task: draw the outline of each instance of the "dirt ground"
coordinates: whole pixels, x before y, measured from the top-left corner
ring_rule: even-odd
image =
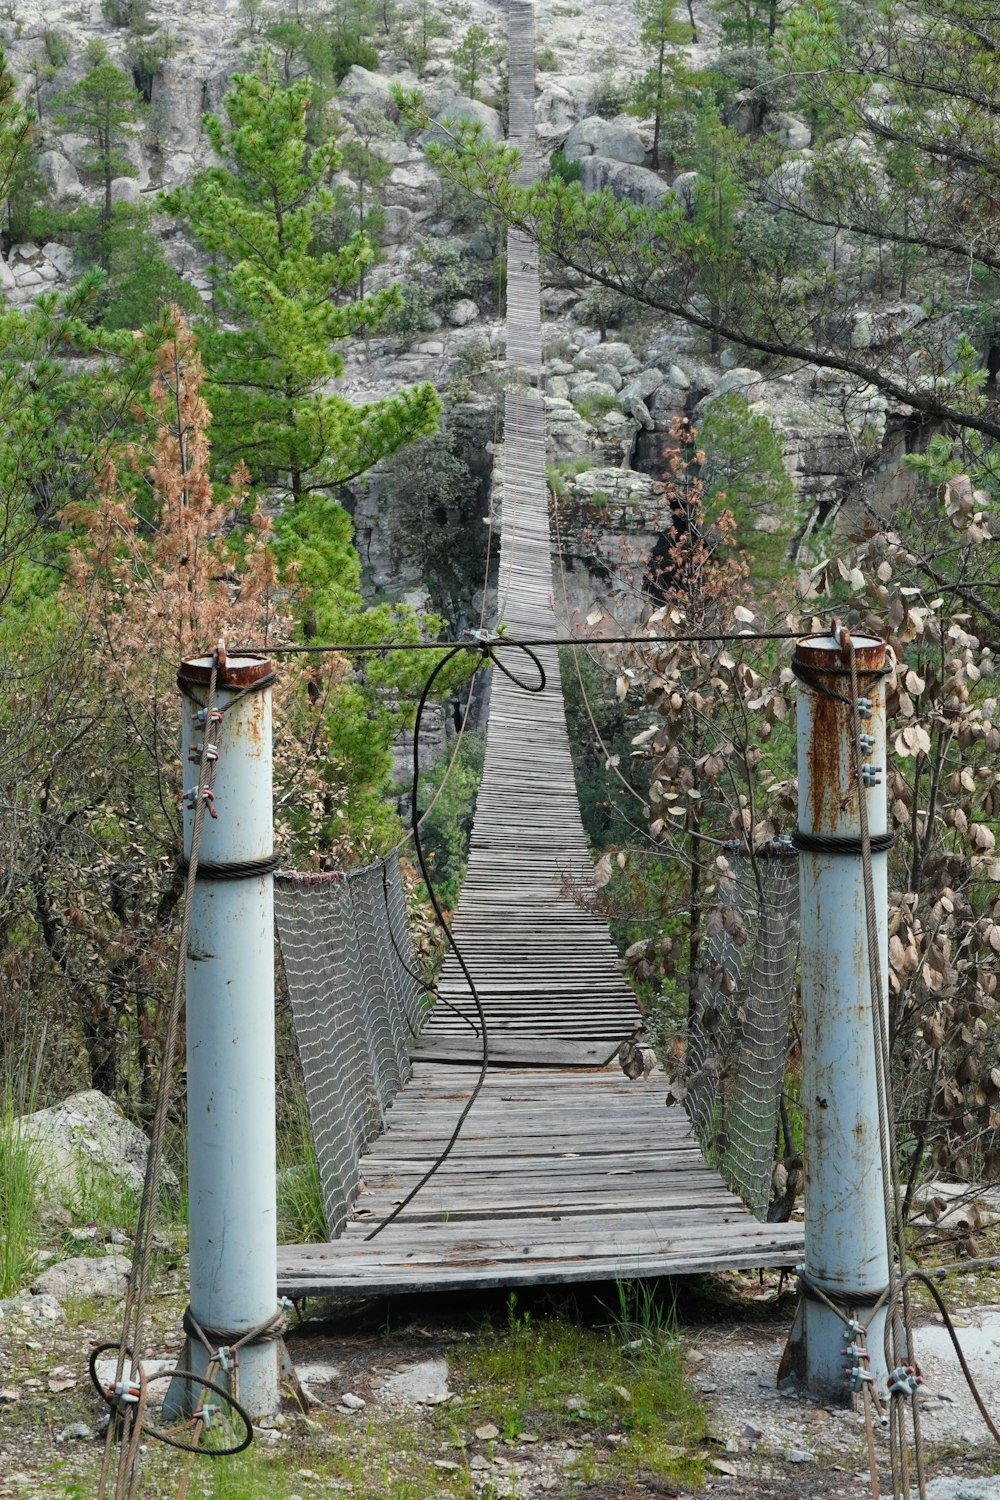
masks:
[[[695,1279],[675,1287],[675,1307],[690,1381],[707,1407],[704,1494],[784,1500],[846,1500],[870,1493],[864,1425],[859,1414],[776,1391],[775,1375],[795,1301],[776,1279],[745,1277]],[[316,1432],[334,1430],[348,1447],[356,1412],[344,1408],[345,1394],[363,1403],[365,1422],[397,1420],[402,1403],[430,1452],[446,1454],[435,1406],[450,1399],[448,1371],[487,1319],[502,1323],[504,1301],[500,1297],[416,1298],[338,1308],[308,1306],[293,1315],[286,1346],[314,1404],[309,1419],[291,1417],[274,1434],[288,1457],[281,1470],[308,1476]],[[101,1450],[101,1404],[89,1386],[85,1365],[91,1344],[114,1337],[116,1307],[94,1304],[73,1310],[69,1321],[22,1315],[12,1308],[0,1322],[0,1497],[4,1500],[46,1496],[66,1500],[92,1495]],[[617,1488],[568,1478],[568,1463],[584,1443],[605,1448],[615,1436],[595,1429],[568,1443],[523,1437],[470,1444],[461,1454],[471,1493],[524,1500],[571,1495],[577,1500],[635,1500],[688,1493],[651,1478]],[[999,1472],[998,1455],[974,1409],[959,1392],[952,1370],[937,1362],[926,1409],[932,1475],[982,1475]],[[581,1288],[568,1296],[524,1293],[522,1304],[541,1320],[553,1308],[583,1321],[606,1319],[607,1288]],[[177,1347],[176,1331],[183,1294],[179,1267],[168,1276],[156,1304],[150,1354],[168,1357]],[[959,1318],[981,1335],[976,1360],[1000,1387],[1000,1369],[989,1320],[967,1311]],[[405,1397],[408,1374],[442,1386],[425,1400]],[[302,1494],[343,1492],[346,1485],[315,1480],[299,1480]],[[890,1495],[885,1439],[878,1435],[880,1469]],[[442,1472],[460,1467],[452,1458],[434,1458]],[[350,1493],[379,1494],[367,1486]]]

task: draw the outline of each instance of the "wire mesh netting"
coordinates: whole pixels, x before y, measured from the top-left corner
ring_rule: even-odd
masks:
[[[777,840],[752,856],[736,849],[726,850],[730,871],[719,883],[718,905],[708,924],[703,984],[694,1006],[688,1033],[686,1106],[704,1153],[718,1165],[730,1187],[760,1219],[766,1216],[770,1197],[799,941],[798,857],[789,842]]]
[[[340,874],[279,873],[275,880],[275,913],[299,1050],[329,1232],[339,1236],[358,1188],[358,1163],[363,1147],[384,1128],[385,1113],[410,1071],[406,1041],[421,1028],[429,1000],[417,976],[417,964],[409,928],[398,858],[394,856],[361,869]]]

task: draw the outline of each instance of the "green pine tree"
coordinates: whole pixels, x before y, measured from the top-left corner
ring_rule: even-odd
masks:
[[[208,115],[204,126],[222,163],[162,200],[167,210],[187,222],[198,241],[215,256],[218,304],[226,322],[203,328],[200,340],[206,363],[216,459],[223,470],[243,458],[254,480],[287,493],[293,500],[346,483],[417,436],[435,431],[440,404],[431,384],[412,387],[391,398],[356,407],[329,388],[345,363],[337,345],[377,327],[388,311],[401,305],[398,288],[356,297],[362,271],[374,256],[367,236],[361,231],[336,251],[322,251],[317,242],[318,220],[335,206],[329,183],[342,158],[333,140],[310,150],[305,131],[312,86],[304,79],[285,88],[266,56],[258,73],[235,75],[226,102],[228,121]]]
[[[111,184],[114,178],[138,175],[122,149],[140,128],[145,110],[142,99],[125,73],[108,61],[101,61],[91,68],[84,77],[53,104],[53,117],[63,129],[81,133],[89,138],[91,146],[81,162],[85,172],[97,177],[103,185],[102,223],[106,229],[112,218]]]
[[[680,88],[685,75],[684,63],[675,50],[688,39],[688,28],[678,21],[675,14],[677,0],[636,0],[636,8],[640,24],[640,40],[653,54],[653,64],[635,82],[629,100],[629,110],[642,117],[651,116],[654,123],[651,165],[656,171],[660,164],[660,140],[662,127],[669,113],[677,110],[681,97]]]

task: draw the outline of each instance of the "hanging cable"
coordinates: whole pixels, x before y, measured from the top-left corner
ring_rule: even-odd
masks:
[[[693,632],[669,634],[625,634],[595,637],[576,635],[548,637],[515,637],[500,633],[494,640],[495,645],[536,649],[548,647],[568,646],[597,648],[615,645],[643,645],[650,646],[700,643],[740,643],[744,645],[760,642],[798,640],[802,630],[743,631]],[[267,654],[274,656],[283,655],[339,653],[344,655],[388,652],[456,652],[468,647],[468,640],[450,640],[434,642],[370,642],[267,645]],[[239,654],[259,654],[265,649],[260,646],[248,645],[236,648]]]
[[[887,1362],[893,1371],[912,1368],[919,1375],[913,1350],[912,1318],[908,1290],[897,1291],[900,1276],[905,1267],[905,1237],[894,1113],[891,1100],[891,1063],[888,1040],[888,1025],[881,971],[878,927],[872,866],[872,844],[863,771],[862,727],[856,646],[850,633],[834,622],[833,630],[848,665],[850,681],[851,743],[854,778],[858,794],[869,976],[872,1007],[885,1218],[887,1231],[889,1298],[885,1334]],[[909,1500],[908,1446],[905,1439],[901,1396],[895,1391],[890,1404],[890,1455],[893,1470],[894,1496]],[[926,1500],[926,1470],[916,1380],[909,1389],[919,1500]]]
[[[472,639],[452,648],[434,668],[425,683],[418,705],[413,736],[413,777],[411,791],[411,818],[416,856],[436,917],[455,956],[469,989],[477,1014],[482,1047],[479,1075],[472,1091],[461,1112],[449,1139],[435,1160],[405,1197],[365,1237],[366,1242],[372,1240],[394,1221],[446,1161],[459,1137],[463,1126],[483,1087],[489,1067],[489,1038],[484,1009],[475,982],[436,893],[423,850],[419,824],[419,736],[423,713],[437,677],[459,651],[472,648],[480,650],[481,656],[477,669],[489,662],[514,684],[526,692],[541,693],[546,686],[546,674],[542,662],[532,649],[522,643],[507,643],[484,632],[476,632]],[[526,682],[515,674],[499,657],[497,647],[511,644],[526,655],[539,674],[537,683]]]
[[[168,1013],[160,1064],[160,1072],[133,1249],[133,1270],[127,1284],[115,1373],[115,1390],[126,1391],[141,1376],[141,1355],[152,1258],[152,1242],[157,1212],[165,1132],[184,987],[185,966],[205,814],[215,815],[213,804],[218,745],[224,715],[214,705],[223,647],[214,651],[204,707],[205,723],[198,768],[198,783],[193,794],[193,826],[173,991]],[[103,1500],[110,1476],[111,1457],[116,1431],[120,1425],[120,1445],[113,1500],[126,1500],[135,1493],[142,1414],[131,1400],[117,1404],[108,1425],[96,1499]],[[126,1358],[132,1363],[130,1382],[123,1380]]]

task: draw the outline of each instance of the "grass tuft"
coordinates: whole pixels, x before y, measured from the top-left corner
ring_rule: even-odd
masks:
[[[0,1105],[0,1269],[0,1298],[9,1298],[29,1283],[37,1265],[37,1256],[41,1241],[41,1227],[38,1206],[41,1164],[36,1146],[21,1133],[17,1125],[13,1090],[6,1087]]]

